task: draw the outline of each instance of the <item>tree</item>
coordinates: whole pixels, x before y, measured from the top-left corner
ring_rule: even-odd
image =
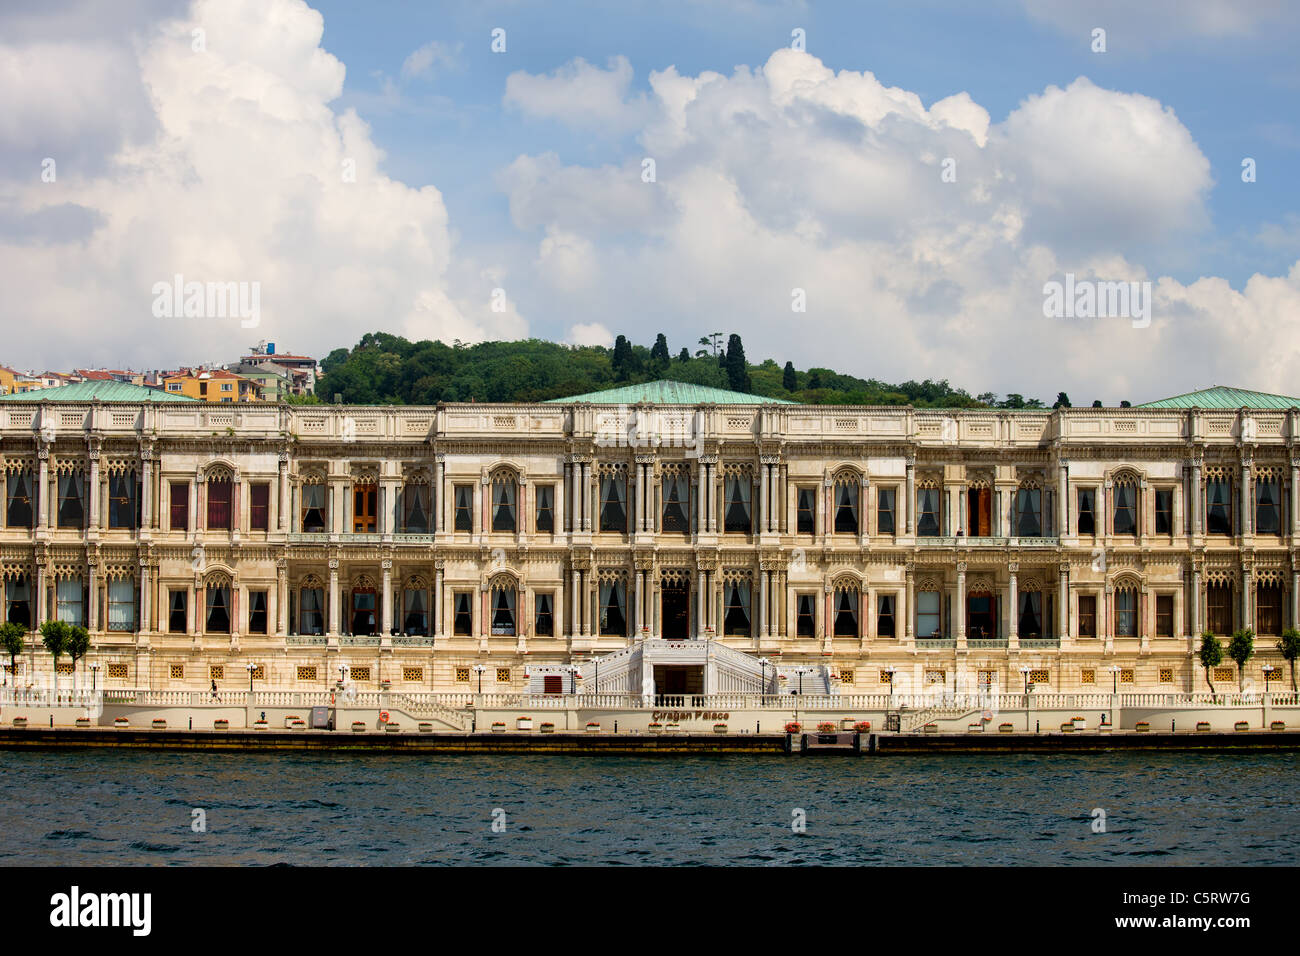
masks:
[[[782,384],[785,389],[792,392],[797,390],[797,377],[795,369],[791,361],[787,361],[784,366]]]
[[[670,360],[670,355],[667,342],[666,337],[663,333],[659,333],[656,338],[655,344],[651,347],[650,354],[651,364],[657,368],[666,368]]]
[[[57,698],[58,688],[58,661],[60,656],[66,653],[70,627],[66,622],[51,619],[42,623],[39,630],[42,635],[42,643],[48,652],[54,657],[54,690]]]
[[[678,356],[678,361],[684,363],[689,362],[691,358],[688,348],[683,347]]]
[[[1057,398],[1052,407],[1055,408],[1068,408],[1072,407],[1071,403],[1066,392],[1058,392]]]
[[[1244,674],[1244,665],[1254,654],[1254,633],[1252,629],[1246,628],[1235,631],[1227,649],[1227,655],[1237,664],[1239,673],[1239,690],[1243,690]]]
[[[1021,409],[1025,407],[1025,401],[1022,395],[1018,393],[1007,393],[1006,399],[998,405],[998,407],[1008,409]]]
[[[1104,406],[1100,400],[1094,400],[1091,407],[1096,408],[1101,408]]]
[[[725,359],[725,366],[730,388],[734,391],[748,393],[753,390],[740,334],[733,333],[729,336]]]
[[[1223,661],[1223,647],[1219,640],[1210,632],[1204,632],[1198,654],[1200,662],[1206,672],[1207,683],[1210,688],[1212,695],[1217,695],[1211,677],[1211,669],[1218,666]]]
[[[72,660],[73,668],[73,691],[77,691],[76,670],[76,665],[79,660],[85,657],[90,647],[90,639],[88,630],[80,625],[70,625],[68,633],[68,637],[65,647],[66,652]]]
[[[11,663],[9,672],[11,676],[16,674],[16,657],[25,650],[25,629],[22,625],[12,622],[6,622],[0,625],[0,648],[11,657]]]
[[[1121,408],[1131,408],[1131,402],[1127,400],[1123,400],[1119,403]]]
[[[619,381],[625,381],[630,373],[632,353],[630,344],[624,335],[618,334],[613,349],[611,363],[615,378]]]
[[[1290,665],[1292,689],[1296,693],[1296,661],[1300,656],[1300,631],[1293,627],[1284,630],[1278,643],[1277,648],[1283,657]]]
[[[996,405],[997,401],[997,393],[989,392],[985,392],[976,396],[976,401],[991,407]]]

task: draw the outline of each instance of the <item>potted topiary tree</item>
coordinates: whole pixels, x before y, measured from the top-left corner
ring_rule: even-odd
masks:
[[[1223,647],[1219,640],[1211,633],[1207,631],[1203,635],[1198,654],[1200,662],[1206,673],[1207,683],[1210,688],[1212,696],[1217,699],[1217,694],[1211,676],[1211,669],[1222,663],[1223,657]]]
[[[90,648],[90,639],[88,630],[80,625],[70,625],[68,631],[68,638],[65,647],[65,651],[72,660],[73,670],[73,691],[77,691],[76,668],[77,661],[85,657]]]
[[[1253,656],[1254,634],[1252,629],[1246,628],[1235,631],[1226,653],[1238,665],[1239,679],[1239,690],[1243,690],[1244,680],[1244,664]]]
[[[16,676],[16,658],[25,650],[25,638],[26,630],[22,625],[12,622],[6,622],[0,625],[0,647],[4,652],[9,654],[11,660],[9,672],[10,677]],[[1293,666],[1293,685],[1294,683],[1294,664]]]
[[[1283,658],[1290,665],[1291,679],[1293,694],[1297,691],[1295,668],[1297,658],[1300,658],[1300,630],[1293,627],[1284,630],[1278,643],[1277,647]]]
[[[66,653],[69,631],[69,625],[65,622],[51,619],[41,623],[40,630],[43,645],[52,656],[54,661],[54,690],[56,701],[58,693],[58,663],[59,657]]]

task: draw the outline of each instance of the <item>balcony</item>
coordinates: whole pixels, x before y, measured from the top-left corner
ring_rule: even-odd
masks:
[[[1059,637],[1021,637],[1019,643],[1021,648],[1027,650],[1032,650],[1055,649],[1060,647],[1060,641]]]
[[[916,647],[921,650],[940,650],[955,649],[957,643],[955,638],[924,638],[918,637],[916,640]]]
[[[936,536],[916,536],[915,541],[918,547],[952,547],[997,549],[1018,548],[1055,548],[1059,546],[1060,538],[1056,536],[1018,537]]]
[[[967,640],[967,647],[970,649],[993,650],[991,649],[1004,649],[1008,647],[1008,639],[1002,638],[978,638]]]

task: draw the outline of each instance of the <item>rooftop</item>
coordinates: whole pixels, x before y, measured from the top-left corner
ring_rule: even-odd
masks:
[[[667,380],[649,382],[549,400],[550,403],[573,403],[586,402],[602,404],[632,404],[643,403],[675,405],[718,404],[799,404],[792,401]]]
[[[104,381],[96,380],[5,395],[0,395],[0,401],[39,402],[45,401],[60,402],[87,402],[95,400],[106,402],[191,402],[196,400],[183,396],[118,381]]]
[[[1213,386],[1208,388],[1143,404],[1136,407],[1173,409],[1177,408],[1234,409],[1249,408],[1283,410],[1300,406],[1300,398],[1222,386]]]

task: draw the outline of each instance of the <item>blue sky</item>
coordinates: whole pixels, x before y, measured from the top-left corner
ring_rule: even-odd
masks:
[[[377,329],[443,341],[528,337],[606,344],[620,331],[647,345],[663,330],[674,350],[715,329],[742,333],[749,355],[891,380],[945,378],[969,390],[1144,400],[1216,383],[1294,392],[1289,373],[1300,353],[1300,211],[1297,206],[1300,9],[1279,0],[1094,0],[787,2],[780,0],[440,4],[267,0],[15,0],[0,11],[0,74],[8,110],[0,121],[0,319],[10,331],[7,365],[155,367],[231,359],[258,338],[319,355]],[[1069,272],[1092,282],[1150,283],[1150,323],[1111,317],[1071,321],[1045,315],[1045,285]],[[198,281],[258,283],[262,308],[251,328],[222,316],[159,319],[149,290],[179,274]],[[1241,181],[1242,158],[1255,159],[1256,182]],[[506,30],[506,52],[491,51],[492,29]],[[45,159],[58,161],[57,182],[40,176]],[[1106,52],[1092,51],[1096,27],[1106,30]]]

